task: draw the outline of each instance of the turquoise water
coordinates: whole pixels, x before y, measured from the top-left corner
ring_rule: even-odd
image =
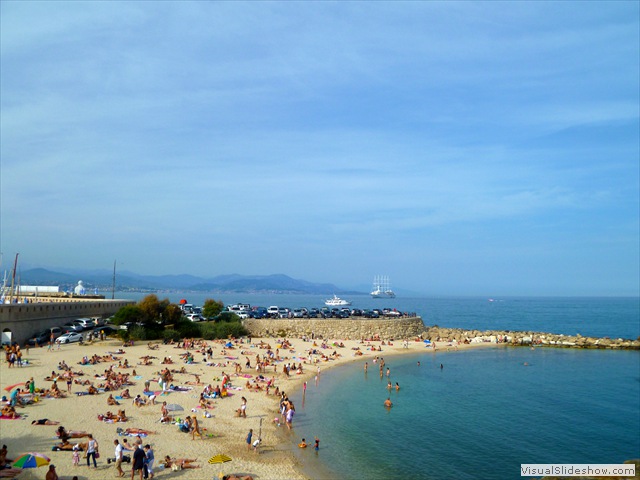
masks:
[[[492,348],[464,352],[420,353],[410,357],[390,357],[385,360],[391,371],[391,381],[400,383],[401,391],[388,393],[386,376],[381,380],[376,365],[370,364],[368,375],[363,372],[364,360],[321,373],[318,386],[309,385],[303,402],[301,394],[295,395],[297,410],[291,441],[294,445],[302,436],[309,440],[316,436],[322,441],[318,454],[309,449],[296,452],[304,463],[314,470],[313,478],[370,479],[410,478],[433,479],[504,479],[520,477],[520,463],[622,463],[625,459],[640,458],[640,354],[632,351],[589,351],[564,349]],[[395,405],[389,411],[382,406],[388,394]]]

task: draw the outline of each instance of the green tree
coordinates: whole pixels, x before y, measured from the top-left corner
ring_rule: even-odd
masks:
[[[206,299],[203,306],[203,316],[208,319],[212,318],[218,315],[223,310],[224,306],[223,302],[219,300],[218,301],[211,299]]]
[[[144,313],[138,305],[128,305],[121,308],[114,314],[113,319],[113,323],[117,325],[121,325],[127,322],[137,322],[142,321],[144,317]]]
[[[169,302],[170,301],[166,300],[166,305],[164,302],[160,302],[158,298],[155,294],[151,294],[146,296],[137,303],[144,315],[144,322],[147,323],[155,322],[160,320],[162,314]]]
[[[162,314],[162,320],[164,324],[175,324],[181,320],[182,315],[182,311],[178,305],[173,304],[169,304],[164,310]]]

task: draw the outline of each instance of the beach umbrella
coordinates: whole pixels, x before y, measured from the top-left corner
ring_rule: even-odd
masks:
[[[223,463],[228,462],[233,460],[228,456],[223,454],[219,454],[212,457],[208,460],[208,463],[212,464]]]
[[[18,468],[36,468],[42,466],[49,465],[51,460],[46,456],[39,453],[35,453],[31,452],[31,453],[24,454],[15,459],[12,466]]]
[[[184,409],[181,405],[177,404],[168,404],[166,407],[167,411],[183,411]]]

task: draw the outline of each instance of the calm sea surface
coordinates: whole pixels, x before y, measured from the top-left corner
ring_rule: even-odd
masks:
[[[540,348],[493,348],[459,352],[428,352],[419,344],[412,344],[415,355],[385,358],[393,383],[398,382],[401,390],[388,392],[386,374],[381,380],[378,368],[369,358],[322,372],[317,385],[310,383],[306,393],[290,392],[298,410],[291,433],[285,432],[311,478],[326,479],[500,479],[520,478],[521,463],[618,463],[640,456],[640,353],[636,351],[604,351]],[[557,333],[630,338],[640,337],[640,303],[638,298],[494,298],[398,298],[394,300],[376,300],[363,296],[349,297],[355,308],[387,307],[419,314],[427,325],[476,329],[532,330]],[[300,295],[214,295],[226,304],[241,302],[260,306],[322,307],[324,297]],[[200,306],[208,295],[158,294],[176,302],[185,296],[189,302]],[[308,442],[317,436],[321,441],[319,453],[294,447],[304,436]],[[395,406],[388,411],[381,404],[389,395]],[[369,373],[364,375],[364,361],[369,361]],[[138,299],[144,295],[137,294],[127,297]]]
[[[419,353],[411,357],[388,357],[385,361],[391,372],[390,382],[401,385],[399,392],[386,390],[387,377],[380,378],[378,367],[369,361],[369,372],[364,374],[364,360],[321,373],[318,385],[310,384],[303,400],[301,391],[293,396],[297,409],[291,441],[295,445],[301,438],[321,438],[321,448],[318,454],[309,449],[297,451],[313,478],[372,479],[410,478],[433,479],[499,479],[520,478],[520,463],[621,463],[625,460],[640,457],[640,355],[634,351],[592,351],[540,348],[490,348],[465,352]],[[382,406],[389,395],[394,405],[389,411]]]

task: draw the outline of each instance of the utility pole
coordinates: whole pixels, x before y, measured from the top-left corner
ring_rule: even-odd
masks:
[[[115,293],[116,277],[116,260],[114,260],[113,274],[112,285],[112,301],[115,297]]]

